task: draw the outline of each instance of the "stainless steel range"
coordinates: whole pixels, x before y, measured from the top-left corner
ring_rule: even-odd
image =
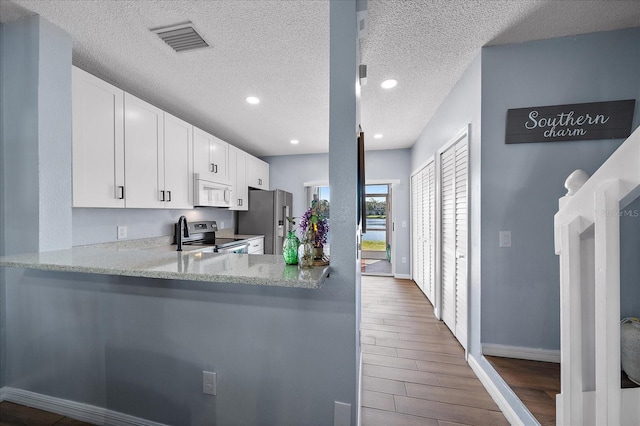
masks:
[[[210,248],[212,252],[227,253],[248,253],[248,249],[250,244],[247,240],[231,238],[217,238],[215,233],[219,230],[215,221],[206,221],[187,223],[186,219],[183,215],[174,227],[174,242],[177,246],[178,251],[182,250],[182,245],[195,246],[193,245],[203,246]]]

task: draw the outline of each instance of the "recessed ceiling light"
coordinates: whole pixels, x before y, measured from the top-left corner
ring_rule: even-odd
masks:
[[[375,139],[379,139],[383,137],[383,135],[381,134],[376,134],[373,136]]]
[[[380,86],[385,89],[390,89],[394,87],[398,84],[398,81],[394,79],[389,79],[384,81],[383,81]]]
[[[246,101],[251,104],[256,104],[260,103],[260,99],[256,97],[252,96],[250,96],[246,98]]]
[[[299,140],[295,139],[294,139],[290,141],[290,143],[295,145],[299,143]]]

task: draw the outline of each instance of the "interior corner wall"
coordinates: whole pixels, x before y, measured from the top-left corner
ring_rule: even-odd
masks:
[[[342,239],[332,238],[331,245],[332,260],[331,273],[324,285],[327,292],[342,300],[343,304],[336,313],[342,324],[341,330],[334,330],[336,340],[335,349],[341,352],[342,362],[332,367],[344,373],[342,383],[336,383],[345,399],[335,401],[349,404],[351,413],[350,418],[341,417],[337,408],[334,417],[334,424],[359,424],[358,414],[360,410],[358,382],[360,374],[360,366],[359,362],[360,346],[358,331],[360,279],[359,269],[356,261],[357,235],[356,217],[357,201],[357,168],[353,167],[357,160],[357,147],[354,142],[358,123],[357,114],[357,99],[355,91],[357,75],[357,34],[356,3],[332,0],[329,4],[330,12],[330,81],[329,112],[329,182],[331,187],[337,189],[331,193],[332,215],[332,228],[334,235],[344,235]]]
[[[564,181],[569,174],[580,167],[591,174],[614,152],[623,140],[605,140],[505,145],[506,111],[512,108],[633,99],[640,96],[640,28],[622,30],[553,39],[513,45],[487,47],[482,50],[482,243],[482,343],[557,350],[560,346],[560,330],[559,261],[554,252],[553,221],[559,198],[565,194]],[[498,231],[512,231],[512,248],[498,248]],[[640,115],[636,104],[633,128],[638,127]]]

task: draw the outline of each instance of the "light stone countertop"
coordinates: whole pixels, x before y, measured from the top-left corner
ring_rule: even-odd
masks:
[[[76,272],[153,278],[211,282],[312,289],[319,289],[329,273],[329,266],[302,269],[295,265],[285,265],[282,255],[258,255],[202,252],[203,247],[186,247],[183,252],[175,252],[175,246],[166,245],[139,247],[119,247],[103,245],[81,246],[63,250],[0,257],[0,266],[51,271]]]

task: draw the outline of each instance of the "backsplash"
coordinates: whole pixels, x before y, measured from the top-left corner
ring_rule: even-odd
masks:
[[[234,214],[230,210],[211,208],[199,208],[191,210],[133,209],[108,209],[86,208],[73,208],[72,217],[73,235],[72,242],[73,246],[110,242],[117,241],[117,226],[127,226],[127,239],[134,239],[149,238],[173,235],[173,226],[181,215],[185,215],[188,221],[216,220],[220,229],[234,229]]]

